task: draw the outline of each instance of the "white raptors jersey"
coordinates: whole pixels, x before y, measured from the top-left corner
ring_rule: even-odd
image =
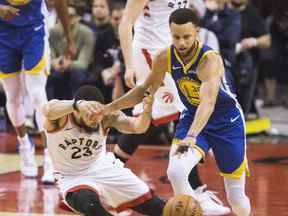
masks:
[[[188,7],[189,0],[150,0],[143,10],[141,15],[136,22],[134,26],[135,33],[134,36],[134,46],[138,48],[151,49],[159,49],[166,47],[171,43],[171,39],[169,27],[169,17],[171,13],[175,10],[179,8],[184,8]]]
[[[76,175],[84,172],[97,161],[101,157],[105,155],[106,149],[106,135],[102,134],[99,132],[88,133],[86,132],[75,124],[72,115],[68,115],[66,121],[66,123],[63,128],[57,131],[51,132],[46,132],[47,138],[47,144],[50,155],[56,172],[58,172],[63,175]]]

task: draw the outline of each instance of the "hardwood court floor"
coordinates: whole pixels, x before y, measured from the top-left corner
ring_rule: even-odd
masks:
[[[0,134],[0,216],[36,216],[40,215],[51,216],[56,215],[61,216],[73,214],[59,209],[58,204],[59,200],[56,186],[44,186],[39,182],[42,172],[41,168],[38,179],[26,179],[22,177],[19,172],[18,157],[15,151],[15,145],[16,141],[14,136],[10,134]],[[247,150],[250,163],[251,176],[247,181],[247,193],[252,201],[254,216],[288,216],[288,143],[286,144],[249,144]],[[134,158],[129,161],[128,166],[139,176],[143,179],[160,195],[167,198],[172,196],[172,190],[165,176],[167,165],[167,159],[168,147],[152,146],[143,146],[137,152]],[[227,204],[225,197],[223,183],[221,178],[218,174],[212,157],[208,157],[204,165],[200,166],[200,173],[204,183],[209,184],[209,189],[215,191],[219,192],[218,196]],[[39,153],[37,158],[40,162],[42,159],[41,153]],[[133,216],[139,215],[134,213]]]

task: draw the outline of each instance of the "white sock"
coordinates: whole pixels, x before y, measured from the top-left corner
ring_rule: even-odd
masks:
[[[202,157],[202,156],[198,151],[194,149],[190,149],[185,153],[179,157],[178,155],[176,156],[173,155],[177,147],[176,145],[172,145],[170,152],[170,153],[169,163],[167,171],[168,178],[170,181],[175,195],[180,194],[186,194],[191,196],[195,198],[197,198],[195,192],[190,185],[188,179],[188,177],[193,167],[198,164]]]

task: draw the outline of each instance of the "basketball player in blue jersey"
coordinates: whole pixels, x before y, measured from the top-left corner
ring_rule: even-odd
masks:
[[[48,67],[49,61],[48,35],[45,27],[45,18],[46,6],[44,0],[0,0],[0,77],[7,99],[6,107],[11,121],[16,131],[19,144],[20,161],[21,173],[27,177],[37,177],[37,168],[34,153],[35,149],[29,140],[25,130],[25,115],[23,105],[23,96],[25,87],[32,102],[32,108],[36,109],[36,118],[40,131],[43,131],[43,118],[41,112],[42,105],[47,102],[45,88],[47,76],[49,73]],[[74,54],[74,44],[72,36],[69,29],[69,23],[66,0],[55,0],[55,6],[66,33],[68,45],[67,48],[67,57]],[[47,150],[45,150],[43,182],[51,183],[54,182],[53,173],[53,169],[51,165]],[[45,141],[43,132],[43,143]]]
[[[167,172],[168,177],[171,183],[175,194],[187,194],[193,196],[197,199],[196,193],[191,187],[188,182],[188,176],[192,168],[202,160],[211,148],[214,153],[217,165],[224,180],[227,199],[234,213],[238,216],[249,216],[251,212],[250,200],[245,193],[245,181],[247,172],[246,143],[243,114],[234,95],[230,90],[232,87],[230,82],[226,79],[227,69],[224,67],[222,57],[215,51],[198,41],[199,20],[193,11],[189,9],[178,9],[170,15],[169,21],[171,33],[173,40],[172,46],[159,52],[154,61],[152,67],[152,71],[143,84],[136,87],[119,99],[106,106],[102,113],[110,112],[130,107],[140,102],[146,93],[153,94],[159,87],[167,70],[171,74],[175,82],[181,100],[185,106],[185,110],[181,114],[176,130],[170,153],[169,165]],[[203,200],[198,197],[200,204]]]

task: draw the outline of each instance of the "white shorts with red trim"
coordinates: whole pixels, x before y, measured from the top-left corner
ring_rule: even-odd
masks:
[[[151,198],[150,190],[148,186],[127,168],[124,168],[124,164],[120,160],[116,159],[112,153],[107,153],[104,158],[99,160],[95,166],[91,166],[88,170],[83,171],[82,175],[72,176],[62,176],[58,179],[57,183],[61,193],[62,197],[65,198],[67,193],[75,191],[82,189],[89,189],[96,192],[104,203],[106,205],[110,206],[119,212],[123,211],[130,208],[134,207],[142,203]],[[64,203],[69,206],[66,202]],[[70,207],[72,210],[74,209]]]
[[[154,103],[152,109],[152,114],[153,124],[158,125],[169,122],[173,120],[178,119],[180,113],[184,108],[184,106],[180,100],[177,90],[176,86],[173,79],[170,74],[167,73],[164,79],[163,84],[157,91],[155,95]],[[135,69],[137,84],[138,85],[144,82],[148,75],[151,71],[152,59],[156,54],[158,50],[153,50],[141,49],[134,46],[133,51],[134,65]],[[134,107],[133,115],[139,115],[143,110],[143,104],[141,103]]]

